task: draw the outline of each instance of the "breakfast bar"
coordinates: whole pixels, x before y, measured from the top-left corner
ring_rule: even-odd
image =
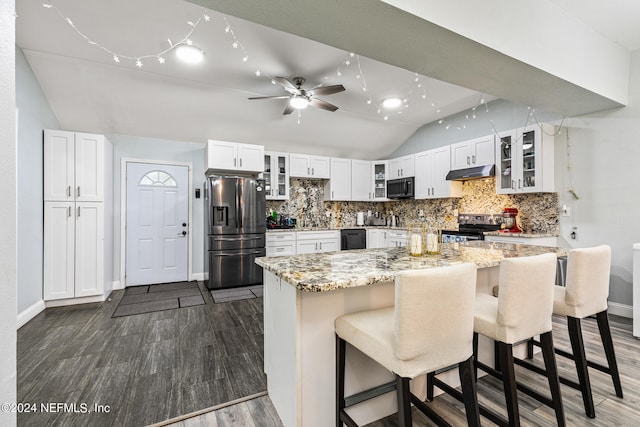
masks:
[[[478,268],[477,293],[490,293],[492,286],[498,283],[499,266],[501,259],[551,253],[560,256],[566,255],[568,251],[559,248],[478,241],[461,243],[444,243],[439,255],[416,257],[409,256],[404,248],[370,249],[279,257],[266,257],[255,260],[264,271],[264,367],[267,378],[268,393],[285,426],[326,426],[335,424],[335,350],[334,319],[344,314],[394,305],[394,277],[399,271],[436,268],[468,262],[475,263]],[[354,348],[347,353],[346,396],[375,386],[387,383],[393,379],[393,375]],[[396,412],[395,395],[388,393],[348,409],[355,421],[362,425]],[[480,359],[490,364],[493,357],[493,346],[488,341],[480,343]],[[412,386],[416,394],[424,398],[425,392],[424,381],[413,381]],[[442,318],[441,328],[447,328],[447,318]]]

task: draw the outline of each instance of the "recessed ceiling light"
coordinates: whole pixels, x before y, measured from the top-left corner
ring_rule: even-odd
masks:
[[[402,100],[399,98],[387,98],[382,101],[382,106],[386,109],[393,109],[397,108],[402,104]]]
[[[303,96],[297,95],[290,99],[290,106],[296,109],[304,109],[308,106],[309,102],[307,98]]]
[[[183,61],[191,64],[195,64],[201,62],[204,56],[204,52],[196,46],[184,44],[181,44],[175,48],[176,55],[179,59]]]

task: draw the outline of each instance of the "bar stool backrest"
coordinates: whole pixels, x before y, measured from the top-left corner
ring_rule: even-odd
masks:
[[[598,247],[574,249],[569,252],[567,264],[567,270],[565,304],[574,310],[573,317],[582,318],[607,310],[607,301],[609,290],[611,255],[611,248],[605,244]]]
[[[472,356],[472,348],[474,313],[474,304],[477,275],[477,267],[473,262],[440,268],[403,272],[396,275],[393,339],[395,356],[401,360],[409,360],[428,353],[434,365],[444,367],[450,365],[454,361],[463,361]]]
[[[552,323],[553,301],[557,259],[556,254],[548,254],[526,257],[505,259],[500,263],[498,308],[496,336],[499,340],[506,343],[514,343],[552,330]]]

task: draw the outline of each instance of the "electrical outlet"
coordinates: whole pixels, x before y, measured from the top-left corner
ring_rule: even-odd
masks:
[[[424,213],[423,209],[420,209],[418,213],[419,218],[420,217],[424,217]]]
[[[459,213],[458,214],[458,209],[454,209],[453,211],[453,215],[454,217],[458,217]]]
[[[565,204],[562,206],[562,210],[561,210],[563,218],[564,217],[570,217],[571,215],[571,208]]]

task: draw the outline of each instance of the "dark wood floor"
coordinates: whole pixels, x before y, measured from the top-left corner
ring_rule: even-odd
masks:
[[[116,291],[109,302],[46,309],[18,331],[18,402],[48,403],[53,402],[109,405],[109,414],[88,414],[63,411],[55,413],[18,414],[18,426],[62,425],[67,426],[143,426],[162,421],[266,390],[263,362],[262,298],[214,304],[209,292],[202,288],[206,305],[117,318],[111,317],[125,291]]]

